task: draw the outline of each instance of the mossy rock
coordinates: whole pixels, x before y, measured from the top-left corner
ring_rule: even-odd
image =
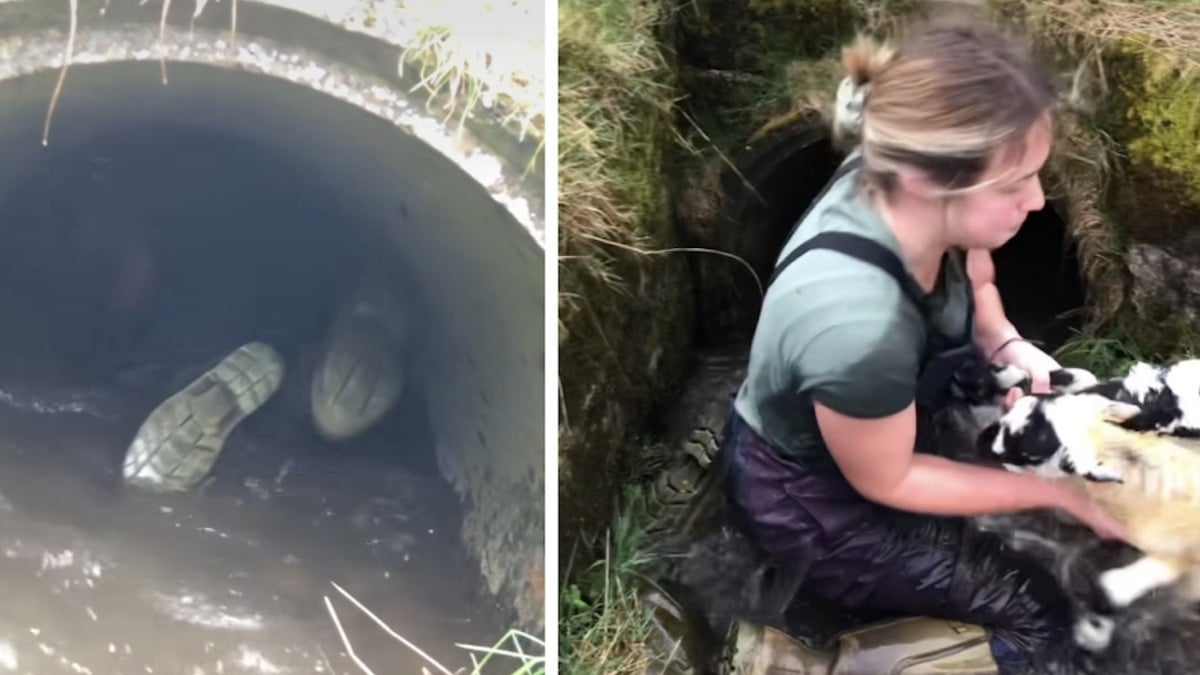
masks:
[[[680,6],[678,20],[679,26],[677,46],[681,59],[693,67],[766,74],[774,64],[776,55],[785,54],[788,60],[818,57],[837,45],[857,27],[859,14],[854,3],[843,0],[697,0]]]
[[[1130,37],[1105,55],[1104,64],[1110,93],[1097,116],[1097,124],[1116,143],[1118,162],[1107,197],[1107,209],[1112,213],[1125,254],[1125,267],[1130,270],[1139,263],[1129,256],[1147,246],[1159,247],[1191,265],[1200,259],[1200,78],[1177,58],[1145,47],[1141,40]],[[1159,359],[1189,351],[1195,335],[1200,334],[1200,321],[1177,305],[1178,298],[1168,292],[1171,284],[1149,283],[1142,273],[1131,280],[1132,296],[1125,309],[1129,334],[1137,350]]]
[[[636,433],[645,426],[649,412],[659,404],[683,375],[692,335],[691,283],[683,259],[660,258],[652,269],[640,270],[641,281],[634,293],[623,295],[603,285],[592,286],[587,295],[591,309],[582,313],[559,350],[559,366],[563,413],[560,419],[559,458],[560,500],[560,531],[569,533],[568,539],[580,533],[594,533],[609,523],[613,500],[623,483],[637,472]]]
[[[860,30],[874,31],[874,27],[919,5],[915,0],[888,0],[881,2],[838,0],[696,0],[682,4],[678,10],[673,47],[679,58],[681,80],[687,95],[683,102],[691,119],[682,124],[685,132],[692,123],[701,128],[704,136],[696,142],[701,148],[710,144],[723,152],[735,149],[762,123],[786,111],[799,98],[816,89],[832,95],[836,82],[827,84],[829,67],[821,66],[817,78],[807,76],[806,64],[835,60],[839,50]]]
[[[1127,230],[1128,239],[1200,252],[1200,169],[1200,73],[1191,72],[1177,60],[1129,42],[1106,59],[1111,95],[1099,121],[1123,149],[1126,160],[1121,174],[1114,183],[1113,206]]]

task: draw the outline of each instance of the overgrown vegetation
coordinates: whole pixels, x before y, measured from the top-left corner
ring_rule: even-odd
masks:
[[[445,106],[447,114],[464,118],[480,106],[501,111],[505,122],[514,122],[522,135],[528,134],[543,139],[546,101],[544,56],[546,49],[543,27],[545,10],[528,0],[498,3],[487,0],[394,0],[402,9],[404,20],[411,29],[401,61],[419,70],[422,85],[433,95],[444,93],[449,98]]]
[[[655,563],[647,533],[651,521],[645,490],[631,485],[624,490],[624,500],[618,504],[611,526],[603,535],[603,542],[587,541],[586,548],[603,551],[603,557],[588,564],[582,569],[571,569],[578,561],[572,554],[567,562],[569,583],[564,584],[560,600],[560,671],[580,675],[643,674],[651,660],[647,645],[651,632],[651,608],[641,601],[642,592],[653,584],[648,576]]]
[[[384,15],[402,16],[402,21],[389,21],[390,38],[408,45],[398,56],[399,69],[412,68],[419,74],[418,86],[428,93],[430,103],[437,99],[448,120],[455,119],[460,124],[480,107],[497,110],[504,125],[513,124],[521,137],[528,135],[543,140],[545,119],[544,9],[530,0],[495,3],[488,0],[390,0],[381,4],[363,3],[361,23],[369,28],[379,23]],[[52,117],[70,66],[79,25],[78,0],[68,0],[70,20],[60,76],[48,107],[43,134],[43,144],[47,144]],[[228,0],[230,48],[237,48],[238,0]],[[172,0],[161,0],[159,44],[165,43]],[[210,0],[193,0],[188,22],[191,29],[210,5]],[[165,61],[161,65],[162,80],[167,83],[168,73]],[[101,14],[106,13],[113,0],[105,0]]]
[[[631,456],[629,433],[682,372],[691,329],[687,264],[680,254],[662,254],[676,245],[665,176],[666,157],[678,140],[672,121],[678,89],[669,52],[662,47],[661,35],[670,28],[673,17],[657,2],[563,0],[559,7],[559,342],[561,406],[559,446],[560,520],[568,541],[578,533],[595,530],[607,524],[608,507],[628,473]]]
[[[665,139],[672,134],[670,125],[676,91],[668,61],[656,38],[665,17],[653,2],[634,3],[618,0],[596,3],[567,0],[559,4],[559,85],[560,183],[559,224],[560,277],[565,292],[561,294],[560,326],[572,325],[586,298],[567,289],[584,286],[587,278],[610,289],[628,291],[627,278],[617,269],[621,251],[645,247],[664,225],[667,204],[661,178]]]
[[[1080,333],[1070,339],[1055,352],[1054,356],[1063,366],[1084,368],[1102,378],[1123,375],[1134,362],[1147,360],[1148,355],[1139,351],[1131,337],[1118,331],[1108,331],[1107,335],[1092,335]]]
[[[1200,221],[1200,43],[1200,5],[1193,0],[1150,0],[1143,2],[1112,0],[989,0],[998,15],[1030,33],[1061,67],[1072,69],[1070,105],[1049,170],[1061,204],[1065,205],[1071,233],[1080,244],[1083,272],[1087,282],[1089,319],[1086,333],[1107,345],[1118,339],[1129,346],[1124,350],[1154,359],[1170,358],[1189,350],[1194,327],[1179,313],[1138,300],[1124,258],[1134,243],[1156,245],[1187,258],[1200,250],[1200,235],[1193,226]]]
[[[917,4],[912,0],[747,0],[743,2],[720,2],[699,0],[682,6],[676,40],[682,64],[680,73],[689,94],[685,105],[698,130],[702,130],[711,148],[732,154],[766,124],[796,107],[826,109],[841,76],[839,49],[856,31],[878,32]]]
[[[1085,330],[1092,331],[1115,319],[1129,291],[1122,256],[1124,243],[1105,201],[1110,186],[1116,149],[1110,137],[1094,128],[1078,113],[1068,110],[1061,113],[1055,129],[1054,148],[1046,168],[1044,185],[1048,198],[1059,204],[1079,251],[1080,271],[1089,296],[1085,320]]]
[[[729,169],[731,158],[745,148],[814,114],[828,114],[841,72],[839,49],[857,32],[879,33],[893,27],[898,18],[912,11],[918,4],[915,0],[749,0],[738,2],[697,0],[681,7],[675,45],[680,54],[682,84],[688,95],[681,107],[681,128],[697,152],[683,157],[681,171],[691,174],[691,186],[709,187],[713,168]]]
[[[1131,365],[1138,361],[1153,363],[1162,363],[1182,359],[1194,358],[1200,354],[1200,343],[1192,337],[1195,333],[1191,333],[1185,338],[1176,340],[1176,346],[1170,351],[1153,351],[1142,346],[1148,340],[1125,322],[1119,322],[1105,326],[1104,330],[1091,333],[1081,331],[1065,342],[1054,354],[1063,366],[1085,368],[1100,377],[1112,377],[1125,374]]]

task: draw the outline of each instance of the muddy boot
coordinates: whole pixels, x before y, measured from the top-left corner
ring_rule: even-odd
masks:
[[[654,523],[651,529],[655,532],[670,531],[686,533],[692,529],[698,519],[706,513],[705,509],[722,497],[721,486],[725,476],[726,463],[719,453],[719,439],[705,429],[695,429],[688,437],[680,442],[668,466],[658,474],[652,489],[652,511]]]
[[[254,342],[238,348],[210,370],[159,405],[142,425],[127,452],[123,475],[128,484],[156,492],[186,491],[198,485],[210,472],[230,432],[243,420],[258,409],[278,390],[284,376],[284,365],[278,353],[266,343]]]
[[[315,367],[310,391],[311,411],[316,430],[328,441],[341,442],[359,435],[380,421],[399,399],[406,383],[404,358],[408,326],[403,307],[383,290],[369,289],[360,294],[335,322],[330,343]]]
[[[721,675],[936,675],[995,675],[999,672],[990,650],[990,632],[982,627],[926,617],[908,617],[868,625],[842,633],[829,650],[812,649],[777,629],[738,622],[731,629],[721,667]]]

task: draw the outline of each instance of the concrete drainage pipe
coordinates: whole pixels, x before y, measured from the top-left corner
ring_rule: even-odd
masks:
[[[158,6],[80,1],[72,61],[43,146],[43,125],[59,73],[70,21],[67,1],[9,0],[0,4],[0,175],[0,404],[11,453],[0,453],[0,538],[10,555],[0,569],[10,611],[0,618],[0,660],[28,669],[58,658],[101,673],[138,659],[162,672],[212,668],[256,658],[303,667],[343,649],[321,596],[330,596],[346,629],[395,663],[397,645],[327,582],[335,581],[408,638],[459,664],[464,654],[450,645],[498,637],[455,614],[488,606],[490,627],[543,631],[544,449],[544,257],[542,173],[528,170],[536,145],[484,119],[456,136],[457,120],[447,120],[397,75],[397,46],[298,11],[245,0],[238,7],[236,47],[231,46],[228,16],[203,17],[189,34],[191,7],[179,6],[160,46]],[[121,456],[150,409],[239,346],[256,339],[273,343],[286,367],[278,394],[231,433],[206,483],[185,495],[147,495],[120,483]],[[319,436],[306,416],[313,369],[338,307],[368,266],[388,277],[406,297],[404,394],[391,417],[400,419],[341,444]],[[165,614],[176,621],[227,629],[240,636],[199,645],[193,634],[171,632],[147,618]],[[98,595],[54,600],[34,579],[58,574]],[[269,630],[285,618],[290,628],[259,644],[247,634]],[[455,521],[440,520],[438,484],[444,486]],[[71,632],[79,613],[109,630]],[[153,647],[135,645],[137,630],[162,630]],[[388,594],[399,587],[409,594],[387,607]],[[465,554],[457,568],[447,537]],[[431,582],[419,570],[456,577]]]

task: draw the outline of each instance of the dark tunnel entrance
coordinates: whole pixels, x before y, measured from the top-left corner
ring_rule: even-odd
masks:
[[[798,218],[817,195],[838,165],[839,159],[825,136],[815,130],[803,130],[772,143],[743,158],[737,175],[725,174],[722,188],[730,196],[721,225],[719,239],[721,248],[738,256],[752,267],[758,280],[753,279],[744,267],[731,265],[727,260],[693,259],[692,264],[704,290],[697,299],[698,314],[697,345],[702,349],[726,349],[751,342],[762,298],[758,283],[766,287],[779,252]],[[711,276],[719,269],[727,276]],[[707,283],[708,278],[721,280]]]
[[[286,383],[246,424],[249,429],[278,408],[283,415],[301,413],[290,425],[298,432],[317,432],[304,412],[314,368],[339,313],[369,274],[403,300],[410,321],[421,322],[421,296],[400,265],[380,254],[387,243],[334,187],[314,179],[299,162],[253,140],[202,126],[160,122],[101,130],[84,138],[68,134],[28,166],[23,180],[12,184],[0,217],[0,285],[0,316],[5,324],[7,349],[0,354],[0,386],[12,406],[31,408],[39,401],[47,414],[71,392],[94,392],[98,401],[109,391],[162,399],[246,342],[268,343],[283,359]],[[372,433],[408,434],[421,427],[410,452],[392,456],[392,463],[436,477],[436,459],[416,380],[412,380],[402,406],[409,414],[387,415]],[[221,453],[222,470],[237,457]]]
[[[1022,335],[1042,342],[1045,350],[1051,353],[1065,342],[1082,326],[1080,311],[1086,301],[1079,266],[1077,246],[1066,230],[1066,224],[1049,202],[1042,210],[1030,214],[1018,234],[993,254],[996,271],[996,283],[1009,318]]]
[[[767,284],[780,249],[797,221],[829,179],[841,160],[824,135],[814,130],[796,134],[761,150],[745,162],[742,174],[754,190],[750,190],[738,179],[727,184],[733,196],[724,233],[726,249],[746,259],[754,268],[763,284]],[[1050,203],[1043,210],[1031,214],[1016,236],[993,254],[998,286],[1008,316],[1022,334],[1043,343],[1049,352],[1064,343],[1080,325],[1080,312],[1085,300],[1075,244],[1067,234],[1065,224]],[[753,281],[739,270],[734,272],[730,296],[718,300],[716,293],[700,300],[702,316],[735,316],[731,324],[702,320],[698,341],[703,346],[727,346],[730,341],[749,344],[761,299]],[[723,312],[710,308],[717,302],[733,302],[734,309]]]

